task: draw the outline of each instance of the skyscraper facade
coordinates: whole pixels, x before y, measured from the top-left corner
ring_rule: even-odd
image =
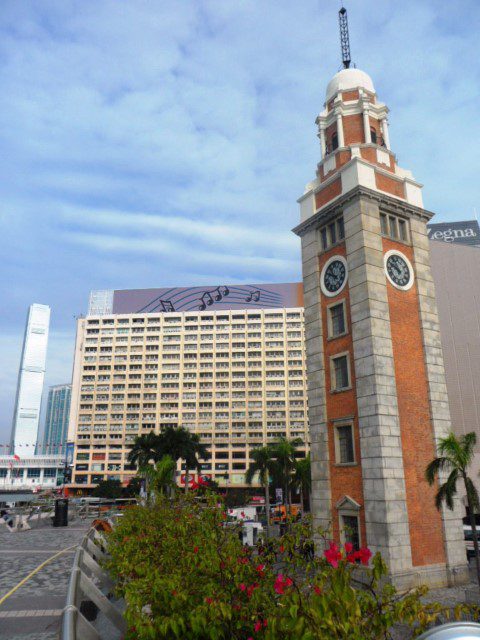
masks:
[[[25,331],[18,379],[11,438],[11,453],[18,455],[30,455],[34,453],[37,441],[41,404],[46,362],[50,316],[50,307],[40,304],[32,304],[29,309]]]
[[[48,454],[61,453],[67,438],[71,393],[71,384],[50,386],[49,390],[43,443],[44,452]]]

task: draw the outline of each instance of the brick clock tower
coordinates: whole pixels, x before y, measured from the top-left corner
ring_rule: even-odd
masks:
[[[436,441],[450,431],[451,427],[434,287],[429,262],[429,243],[425,226],[433,214],[423,208],[421,187],[409,171],[399,168],[389,142],[386,105],[378,101],[371,77],[357,69],[346,68],[336,74],[327,86],[325,108],[317,118],[322,157],[315,176],[300,198],[301,223],[293,230],[301,237],[304,288],[313,489],[313,511],[316,525],[329,530],[336,541],[348,540],[380,552],[388,564],[393,582],[402,588],[424,583],[432,585],[460,584],[468,578],[460,508],[438,512],[434,504],[435,487],[430,488],[424,478],[425,468],[436,454]]]

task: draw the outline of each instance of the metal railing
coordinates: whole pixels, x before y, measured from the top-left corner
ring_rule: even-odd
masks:
[[[51,524],[51,519],[54,513],[53,506],[47,504],[27,505],[20,507],[9,508],[0,520],[0,524],[4,525],[8,531],[13,532],[24,531],[45,524]]]
[[[97,609],[102,612],[108,621],[123,635],[126,631],[126,624],[121,611],[111,602],[110,595],[113,590],[113,584],[109,576],[99,563],[107,558],[105,537],[92,527],[84,538],[75,555],[67,596],[66,604],[62,615],[61,640],[102,640],[102,634],[88,618],[96,618]]]
[[[12,533],[29,530],[41,526],[48,526],[52,524],[55,511],[55,500],[31,503],[6,509],[4,514],[0,519],[0,524]],[[92,507],[91,505],[77,505],[70,502],[68,509],[68,521],[73,522],[76,518],[85,519],[95,517],[106,517],[109,513],[105,513],[105,509],[102,510],[99,506]]]

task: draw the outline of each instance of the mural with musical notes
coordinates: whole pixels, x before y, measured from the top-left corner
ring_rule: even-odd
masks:
[[[209,287],[188,287],[153,289],[117,290],[113,291],[113,303],[110,313],[164,313],[213,310],[217,311],[234,309],[269,308],[287,308],[303,306],[303,289],[301,283],[285,283],[281,284],[263,284],[235,285],[225,284]]]

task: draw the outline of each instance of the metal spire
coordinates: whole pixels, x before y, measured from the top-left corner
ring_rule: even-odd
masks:
[[[342,56],[343,66],[346,69],[350,68],[351,58],[349,36],[348,23],[347,10],[342,6],[339,12],[339,19],[340,39]]]

